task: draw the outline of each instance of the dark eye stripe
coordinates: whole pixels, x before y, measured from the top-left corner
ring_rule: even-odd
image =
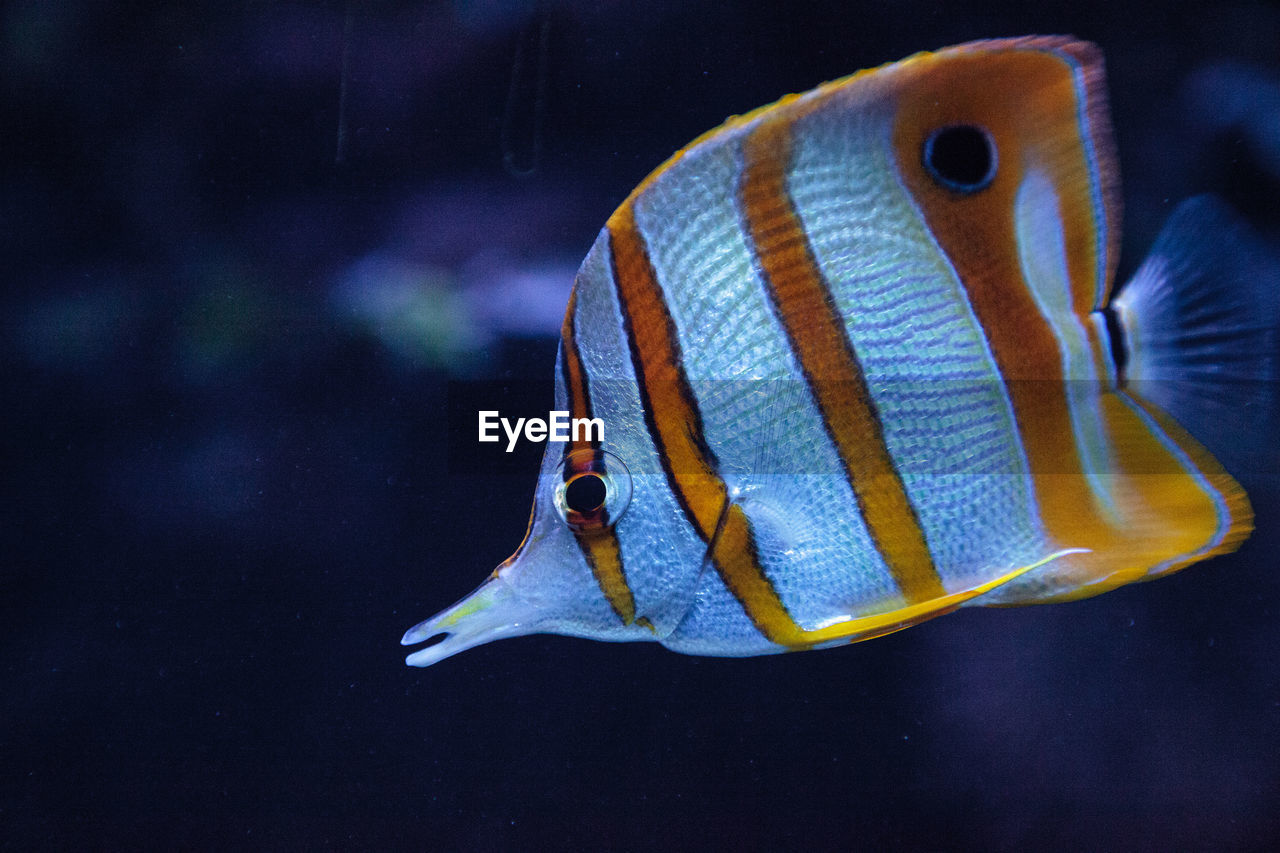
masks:
[[[608,522],[602,500],[593,512],[581,514],[585,516],[598,515],[601,522],[589,531],[574,527],[573,532],[584,557],[604,596],[619,619],[628,626],[636,621],[636,606],[634,594],[629,585],[616,532]],[[576,287],[571,294],[562,331],[562,369],[573,417],[591,417],[591,399],[588,379],[579,354],[576,332],[577,292]],[[592,462],[602,464],[602,451],[595,441],[578,441],[569,446],[568,460],[590,458]]]

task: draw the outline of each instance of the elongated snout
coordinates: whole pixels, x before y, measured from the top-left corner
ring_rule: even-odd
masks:
[[[453,605],[410,629],[401,640],[402,645],[415,645],[445,633],[442,639],[411,654],[406,659],[406,663],[413,666],[426,667],[466,650],[493,641],[537,632],[536,610],[518,597],[503,579],[495,575],[489,578],[470,594]]]

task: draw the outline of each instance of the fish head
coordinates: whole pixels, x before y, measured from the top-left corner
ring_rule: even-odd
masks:
[[[512,556],[499,565],[480,586],[457,603],[413,627],[403,636],[402,645],[414,645],[439,638],[406,658],[409,665],[428,666],[464,650],[496,640],[537,633],[550,633],[609,641],[660,640],[673,629],[690,604],[699,560],[666,559],[663,549],[680,534],[689,535],[676,512],[654,512],[672,501],[663,476],[657,472],[633,474],[624,457],[634,458],[635,446],[643,440],[643,424],[631,424],[614,413],[621,383],[599,383],[591,411],[601,422],[620,426],[604,442],[605,430],[573,426],[567,433],[578,440],[547,442],[525,538]],[[582,414],[583,401],[574,399],[571,370],[557,370],[557,409]],[[653,544],[636,550],[646,558],[624,570],[618,532],[624,519],[634,539]]]

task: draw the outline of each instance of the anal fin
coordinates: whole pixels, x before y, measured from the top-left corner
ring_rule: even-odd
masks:
[[[851,643],[872,639],[899,631],[953,611],[960,607],[1060,558],[1073,554],[1084,553],[1084,549],[1064,549],[1024,566],[1018,567],[977,586],[882,613],[844,619],[819,628],[801,631],[803,642],[797,645],[800,649]]]

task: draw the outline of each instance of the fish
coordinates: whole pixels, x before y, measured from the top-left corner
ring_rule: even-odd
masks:
[[[403,635],[410,665],[425,666],[494,640],[544,632],[607,641],[651,641],[687,655],[746,656],[837,646],[879,637],[967,606],[1010,606],[1071,601],[1170,573],[1240,547],[1255,523],[1248,495],[1187,425],[1211,426],[1214,394],[1238,411],[1261,413],[1270,402],[1232,393],[1232,381],[1253,381],[1259,398],[1276,378],[1274,270],[1223,201],[1195,197],[1178,206],[1143,264],[1122,288],[1113,287],[1120,239],[1120,184],[1100,48],[1067,36],[1033,36],[962,44],[863,71],[730,119],[681,149],[640,183],[608,219],[575,276],[555,365],[555,408],[604,424],[600,433],[546,446],[525,539],[473,593]]]

